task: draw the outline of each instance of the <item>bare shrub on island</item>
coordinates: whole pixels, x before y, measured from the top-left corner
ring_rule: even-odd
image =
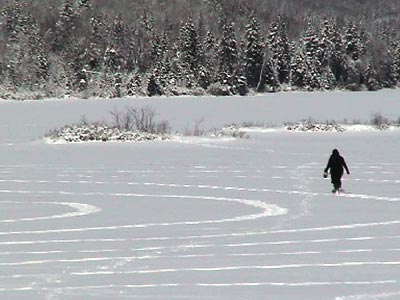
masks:
[[[162,121],[158,123],[155,120],[155,111],[150,107],[147,106],[139,109],[133,108],[127,108],[123,113],[115,109],[110,112],[113,122],[111,125],[104,122],[89,122],[84,116],[79,123],[71,125],[67,125],[60,129],[55,129],[49,132],[46,137],[55,142],[65,142],[112,141],[134,141],[136,142],[154,140],[163,140],[168,139],[167,135],[171,129],[168,121]]]

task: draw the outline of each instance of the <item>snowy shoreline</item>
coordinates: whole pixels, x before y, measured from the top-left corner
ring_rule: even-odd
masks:
[[[302,123],[276,127],[257,127],[229,126],[217,131],[204,132],[202,135],[162,134],[156,134],[138,131],[126,131],[104,126],[85,126],[79,125],[67,126],[58,130],[54,130],[43,138],[47,144],[89,143],[120,142],[142,142],[175,140],[181,140],[182,137],[214,140],[229,141],[239,138],[249,138],[249,134],[256,133],[268,134],[269,133],[284,133],[288,132],[299,133],[359,133],[400,132],[400,126],[387,125],[382,128],[373,125],[357,124],[350,125],[344,124],[334,124],[336,125],[316,123],[311,125]]]

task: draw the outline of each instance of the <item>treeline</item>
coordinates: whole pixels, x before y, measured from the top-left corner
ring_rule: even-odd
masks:
[[[80,97],[118,97],[140,95],[179,95],[183,94],[244,95],[252,91],[317,90],[347,89],[354,90],[389,88],[397,87],[400,82],[400,40],[398,35],[400,4],[395,0],[372,1],[368,0],[320,1],[285,0],[195,0],[191,1],[175,0],[164,1],[126,0],[9,0],[1,2],[0,47],[0,98],[40,98],[73,95]]]

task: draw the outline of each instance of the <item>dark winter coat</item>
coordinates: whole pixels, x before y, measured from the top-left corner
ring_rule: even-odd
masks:
[[[329,168],[331,175],[332,183],[335,183],[340,182],[344,170],[342,169],[344,168],[348,174],[350,173],[348,168],[344,159],[339,153],[338,149],[334,149],[331,156],[330,157],[327,165],[324,171],[324,172],[328,172]]]

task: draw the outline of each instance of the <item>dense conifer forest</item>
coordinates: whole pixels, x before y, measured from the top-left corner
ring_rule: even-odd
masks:
[[[0,0],[0,98],[7,99],[41,98],[71,96],[82,97],[108,97],[171,95],[227,95],[296,90],[308,91],[341,89],[352,90],[374,90],[397,87],[400,82],[400,1],[392,0],[186,0]]]

